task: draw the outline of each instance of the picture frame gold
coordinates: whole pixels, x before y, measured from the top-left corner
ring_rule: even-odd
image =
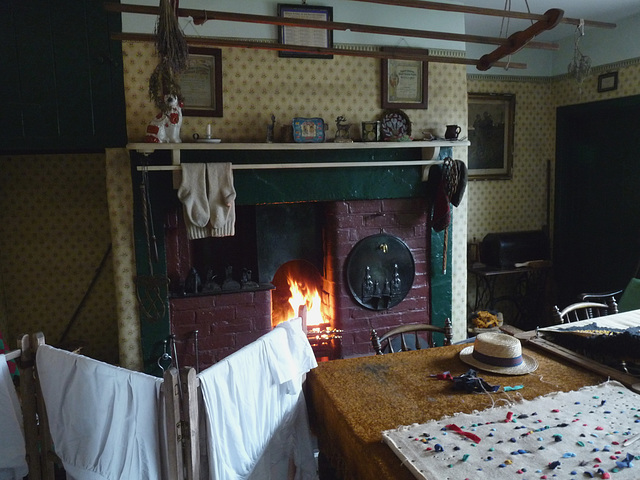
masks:
[[[222,72],[222,56],[221,49],[205,47],[189,47],[189,64],[186,70],[180,76],[180,85],[184,103],[182,110],[183,115],[188,116],[213,117],[223,117]]]
[[[516,100],[515,94],[468,93],[468,139],[470,143],[468,151],[468,176],[470,180],[505,180],[512,179],[515,112]]]
[[[428,109],[428,62],[424,61],[388,58],[381,61],[381,92],[382,98],[381,107],[387,109]],[[423,49],[397,48],[391,49],[383,47],[382,52],[394,53],[407,52],[429,54]]]
[[[297,45],[309,47],[326,48],[333,48],[333,30],[326,30],[315,28],[281,25],[278,29],[278,43],[285,45]],[[300,19],[323,21],[333,21],[333,7],[302,4],[278,4],[278,16]],[[288,51],[278,51],[279,57],[333,59],[333,54],[327,54]]]

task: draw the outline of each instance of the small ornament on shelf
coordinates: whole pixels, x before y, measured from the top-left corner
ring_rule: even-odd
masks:
[[[345,116],[337,116],[336,123],[336,127],[335,142],[351,143],[353,141],[350,136],[350,130],[351,124],[343,123],[347,121],[346,120]]]
[[[145,140],[146,143],[181,143],[180,132],[183,120],[182,111],[182,103],[176,95],[164,95],[164,101],[167,106],[166,111],[160,111],[151,121],[147,126]]]

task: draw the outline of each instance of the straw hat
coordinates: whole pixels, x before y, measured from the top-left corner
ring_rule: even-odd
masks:
[[[521,375],[535,371],[538,367],[538,363],[534,358],[522,354],[522,349],[520,341],[516,337],[501,333],[490,332],[478,334],[473,345],[465,348],[460,352],[460,359],[464,362],[479,369],[485,370],[490,372],[511,375]]]

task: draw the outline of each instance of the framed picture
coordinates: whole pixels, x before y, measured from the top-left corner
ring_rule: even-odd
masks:
[[[515,108],[515,94],[496,94],[468,93],[468,137],[470,144],[468,151],[468,174],[470,179],[482,179],[491,180],[512,179],[514,130]]]
[[[209,117],[223,117],[222,72],[221,49],[202,47],[189,47],[189,67],[180,75],[180,87],[184,98],[183,115]]]
[[[381,64],[382,108],[407,109],[426,109],[428,105],[428,62],[424,61],[393,59],[383,59]],[[381,49],[386,52],[417,51],[414,49]],[[424,49],[419,51],[424,54]]]
[[[618,71],[612,72],[599,75],[598,77],[597,92],[604,92],[616,90],[618,86]]]
[[[311,47],[328,48],[333,48],[333,31],[316,28],[312,28],[291,26],[280,26],[278,32],[278,39],[280,44],[287,45],[295,45]],[[333,7],[316,6],[301,4],[297,5],[293,4],[278,4],[278,16],[290,18],[321,21],[333,21]],[[320,58],[329,59],[334,57],[330,54],[311,53],[288,51],[279,51],[279,57]]]

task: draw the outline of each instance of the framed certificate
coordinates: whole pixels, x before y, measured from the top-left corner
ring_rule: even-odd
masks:
[[[381,69],[382,101],[382,108],[403,109],[426,109],[428,105],[428,61],[395,59],[382,59]],[[419,50],[409,49],[383,49],[384,52],[416,52]],[[423,49],[419,52],[427,54]]]
[[[333,48],[333,31],[317,28],[290,26],[283,25],[279,27],[279,43],[286,45],[295,45],[311,47],[328,48]],[[321,21],[332,21],[333,17],[333,8],[331,7],[304,5],[284,4],[278,4],[278,16],[291,18]],[[288,51],[280,51],[278,56],[283,57],[318,58],[331,59],[334,55],[327,54],[311,53]]]
[[[184,102],[182,111],[183,115],[209,117],[223,117],[222,82],[222,72],[221,49],[201,47],[189,47],[189,64],[186,70],[180,77],[180,86]]]

